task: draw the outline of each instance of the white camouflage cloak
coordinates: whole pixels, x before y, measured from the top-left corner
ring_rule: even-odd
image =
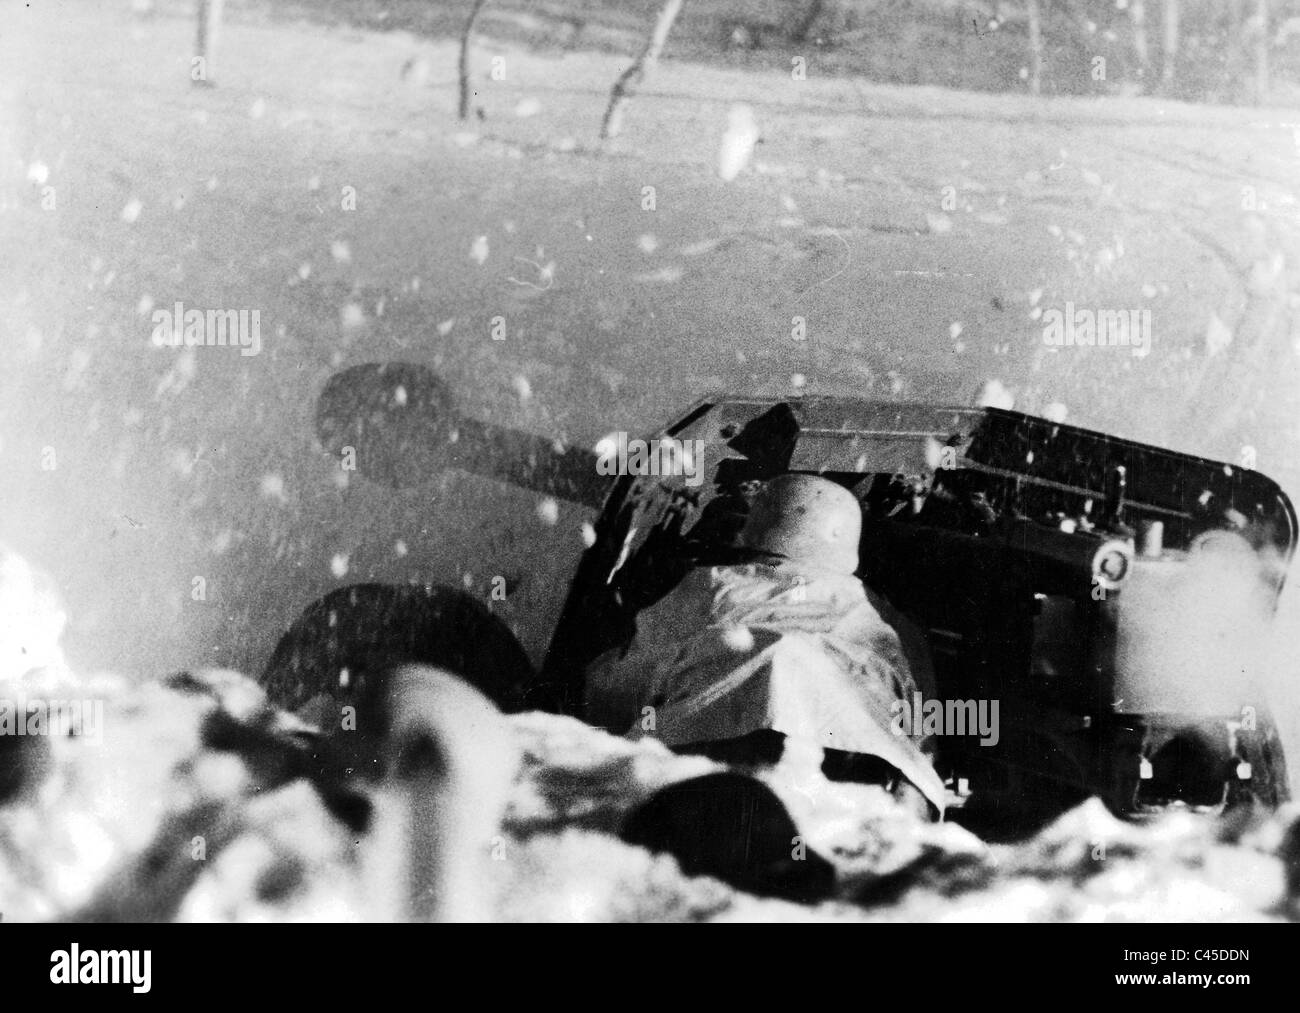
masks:
[[[932,674],[924,652],[906,627],[907,648],[882,612],[899,624],[901,617],[853,576],[802,568],[783,562],[696,568],[666,597],[637,616],[637,633],[627,648],[608,652],[593,663],[587,679],[588,720],[634,738],[655,737],[670,746],[736,738],[766,728],[829,748],[878,756],[900,770],[942,813],[944,789],[919,740],[899,734],[896,702],[912,700],[915,692],[932,695]]]

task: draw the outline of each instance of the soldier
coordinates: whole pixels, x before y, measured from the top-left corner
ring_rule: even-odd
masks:
[[[856,576],[862,512],[852,493],[828,479],[789,473],[770,480],[756,495],[739,540],[751,557],[740,564],[696,567],[669,595],[637,616],[637,632],[627,647],[608,652],[593,663],[587,681],[588,719],[634,738],[656,737],[677,751],[700,753],[733,763],[777,762],[790,740],[823,749],[822,771],[832,779],[882,783],[908,804],[932,817],[942,813],[945,792],[928,756],[925,743],[890,731],[897,704],[919,691],[932,696],[932,675],[920,636]]]

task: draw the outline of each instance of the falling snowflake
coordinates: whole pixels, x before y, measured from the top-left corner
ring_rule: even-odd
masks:
[[[334,260],[339,263],[351,263],[351,253],[349,244],[345,241],[341,240],[336,240],[331,243],[331,254]]]
[[[950,448],[931,435],[927,435],[924,444],[924,450],[927,466],[932,469],[936,469],[942,466],[946,454],[950,452]],[[858,471],[865,471],[866,461],[865,456],[860,456]]]
[[[45,184],[49,177],[49,166],[38,160],[32,162],[29,166],[27,172],[27,180],[41,186]]]
[[[330,568],[331,572],[336,579],[341,579],[345,577],[349,570],[349,558],[347,554],[340,553],[334,555],[330,562]]]
[[[1211,357],[1218,355],[1228,348],[1233,339],[1233,332],[1216,314],[1212,313],[1206,327],[1205,343],[1207,354]]]
[[[736,103],[728,110],[728,126],[722,138],[718,158],[718,175],[725,181],[733,181],[747,166],[760,136],[752,107],[743,103]]]
[[[992,378],[985,382],[977,394],[974,402],[976,407],[991,407],[1009,410],[1013,408],[1015,399],[1011,391],[998,379]]]
[[[1282,276],[1285,266],[1285,258],[1282,252],[1278,251],[1270,257],[1259,259],[1252,264],[1247,281],[1247,289],[1251,294],[1259,296],[1268,294],[1275,286]]]
[[[684,276],[684,269],[677,265],[668,265],[656,271],[644,273],[633,276],[633,280],[639,283],[656,284],[670,284],[678,281]]]
[[[469,254],[470,259],[474,261],[481,266],[485,263],[489,256],[489,250],[488,237],[485,235],[481,235],[476,238],[471,247]]]
[[[197,456],[186,447],[178,447],[172,449],[168,455],[168,463],[171,468],[183,476],[187,477],[192,474]]]
[[[596,540],[596,533],[594,528],[590,522],[584,521],[581,526],[580,533],[584,545],[589,548],[595,544]]]
[[[283,477],[277,473],[267,473],[262,478],[259,485],[260,494],[266,498],[275,499],[284,505],[288,502]]]
[[[558,522],[559,514],[559,507],[558,503],[554,498],[546,497],[537,503],[536,512],[537,516],[541,522],[549,526],[553,526]]]
[[[155,389],[155,397],[160,397],[168,393],[178,393],[184,390],[197,373],[197,362],[194,346],[185,348],[173,361],[173,366],[163,376],[159,381]]]
[[[743,626],[733,626],[725,629],[722,634],[724,643],[732,650],[738,652],[745,652],[751,650],[754,645],[754,638],[750,628]]]
[[[143,206],[140,200],[136,198],[132,198],[123,208],[121,214],[121,220],[127,223],[133,223],[137,221],[142,211]]]
[[[249,109],[249,116],[254,119],[259,119],[265,114],[266,108],[266,103],[264,99],[259,97],[253,101]]]
[[[531,385],[526,377],[521,374],[514,377],[512,383],[517,396],[521,400],[528,400],[532,395]]]

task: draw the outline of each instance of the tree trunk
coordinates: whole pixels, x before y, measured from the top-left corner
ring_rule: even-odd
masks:
[[[473,29],[486,0],[475,0],[462,33],[459,57],[459,95],[458,116],[461,121],[468,120],[470,103],[470,87],[469,50]]]
[[[1129,12],[1133,27],[1133,43],[1144,91],[1148,90],[1150,83],[1150,57],[1145,12],[1145,0],[1131,0]]]
[[[1164,0],[1163,11],[1163,31],[1161,73],[1161,91],[1166,94],[1170,93],[1174,84],[1175,70],[1179,47],[1180,29],[1180,0]]]
[[[1041,94],[1042,63],[1042,28],[1038,0],[1027,0],[1027,8],[1030,56],[1029,77],[1029,86],[1030,94],[1036,96]]]
[[[215,60],[223,10],[224,0],[198,0],[198,19],[196,39],[196,57],[203,59],[202,75],[198,77],[191,76],[192,84],[212,86],[216,84],[215,71]]]
[[[673,25],[683,5],[684,0],[665,0],[646,46],[641,53],[617,80],[611,92],[610,101],[603,119],[600,136],[603,140],[617,136],[621,129],[624,107],[637,87],[643,82],[657,62]]]
[[[811,0],[802,18],[795,26],[791,34],[791,41],[797,44],[805,43],[825,8],[825,0]]]

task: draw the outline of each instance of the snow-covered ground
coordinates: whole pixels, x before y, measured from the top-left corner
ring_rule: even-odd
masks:
[[[1144,827],[1120,823],[1093,799],[1019,846],[987,845],[956,825],[922,823],[873,786],[826,782],[804,768],[779,765],[761,775],[790,809],[805,845],[830,860],[837,874],[833,897],[812,906],[758,897],[706,876],[685,877],[674,860],[625,843],[615,835],[624,815],[659,788],[715,769],[710,760],[675,756],[652,739],[629,743],[566,717],[534,713],[503,719],[521,757],[497,830],[479,846],[478,890],[485,917],[510,921],[1150,921],[1177,922],[1283,920],[1295,913],[1295,807],[1274,816],[1241,812],[1217,823],[1183,812]],[[102,718],[85,738],[7,738],[0,823],[0,907],[7,920],[385,920],[405,916],[403,875],[409,861],[400,805],[387,807],[370,786],[356,785],[380,806],[369,830],[359,833],[334,816],[307,780],[293,778],[266,733],[299,730],[303,725],[267,709],[258,687],[232,672],[206,672],[171,688],[103,679],[66,683],[54,677],[27,687],[52,699],[94,698],[107,703]],[[211,731],[215,714],[224,715],[226,749],[213,748]],[[14,792],[15,757],[21,788]]]
[[[1,434],[6,477],[0,535],[51,572],[70,606],[69,650],[81,665],[150,675],[203,661],[256,671],[282,628],[310,599],[341,583],[373,578],[457,582],[488,596],[493,575],[507,576],[510,600],[491,603],[539,656],[582,542],[583,508],[540,511],[533,495],[460,474],[395,494],[348,475],[314,442],[313,401],[329,374],[360,361],[405,359],[438,368],[471,415],[589,446],[610,430],[647,431],[709,389],[838,391],[965,402],[994,379],[1025,409],[1236,462],[1250,446],[1257,467],[1284,480],[1298,476],[1294,306],[1297,145],[1285,111],[1211,109],[1148,101],[1056,101],[880,87],[844,80],[793,80],[783,64],[764,74],[665,64],[630,110],[624,135],[602,151],[594,140],[617,57],[531,54],[482,42],[474,52],[476,99],[487,118],[464,126],[454,119],[454,48],[446,43],[230,16],[210,90],[190,87],[193,22],[180,11],[133,19],[126,4],[75,4],[15,6],[0,36],[3,188]],[[1039,311],[1069,303],[1101,309],[1152,309],[1152,351],[1046,348]],[[260,311],[261,352],[154,347],[152,313],[180,302],[187,308]],[[725,184],[714,168],[732,103],[751,104],[762,139],[747,170]],[[805,318],[806,340],[792,338],[793,317]],[[401,75],[411,57],[426,70]]]
[[[144,678],[206,664],[258,672],[282,630],[310,600],[341,584],[370,579],[447,582],[478,592],[540,659],[592,511],[458,472],[397,492],[348,473],[315,442],[315,399],[331,374],[358,362],[408,360],[439,370],[469,415],[589,447],[610,430],[648,431],[709,390],[842,392],[966,403],[982,390],[1086,426],[1253,466],[1300,490],[1296,201],[1290,191],[1300,154],[1290,112],[1200,108],[1147,100],[1052,101],[888,87],[790,74],[782,59],[767,73],[665,64],[629,109],[623,136],[602,148],[594,140],[619,58],[575,53],[542,55],[481,41],[474,53],[477,120],[454,120],[454,47],[406,36],[262,21],[236,9],[224,31],[212,90],[190,86],[193,21],[177,12],[139,19],[122,3],[6,4],[0,30],[0,538],[49,572],[65,600],[72,667]],[[532,834],[552,810],[515,799],[509,820],[529,859],[510,875],[570,878],[552,891],[510,890],[513,917],[794,917],[787,904],[758,913],[609,838],[606,823],[652,787],[704,764],[624,743],[559,718],[512,718],[536,769],[604,801]],[[1021,899],[974,897],[971,917],[1114,915],[1110,899],[1178,862],[1097,866],[1090,845],[1135,834],[1089,810],[1017,856],[945,838],[933,854],[977,854],[943,861],[927,907],[838,912],[853,917],[958,915],[944,878],[1012,870],[998,885]],[[158,759],[190,748],[194,715],[179,707],[155,724],[173,732],[92,773],[114,787],[100,802],[109,823],[128,796],[153,805],[134,829],[64,828],[78,868],[108,869],[158,828],[173,771]],[[1279,897],[1281,868],[1266,839],[1188,884],[1176,870],[1129,914],[1233,918],[1263,911]],[[1047,348],[1041,314],[1067,304],[1100,310],[1151,309],[1151,350]],[[258,311],[262,349],[155,347],[153,312],[184,303],[184,308]],[[223,868],[239,882],[187,900],[190,917],[256,916],[256,889],[239,912],[220,908],[275,847],[276,795],[263,801],[267,839]],[[719,150],[738,102],[749,105],[762,141],[732,181],[717,178]],[[8,909],[38,915],[51,898],[80,899],[94,884],[76,871],[35,898],[9,894]],[[1036,872],[1039,852],[1053,868],[1087,868],[1088,889],[1061,892]],[[1134,837],[1123,854],[1173,854],[1198,832],[1182,827],[1158,845]],[[26,816],[3,830],[12,856],[49,832]],[[1300,605],[1295,592],[1283,601],[1282,640],[1300,643]],[[844,861],[872,839],[852,827]],[[504,603],[488,596],[498,574],[512,591]],[[1281,717],[1298,756],[1294,706]],[[318,818],[288,802],[291,820]],[[842,811],[874,812],[860,797]]]

